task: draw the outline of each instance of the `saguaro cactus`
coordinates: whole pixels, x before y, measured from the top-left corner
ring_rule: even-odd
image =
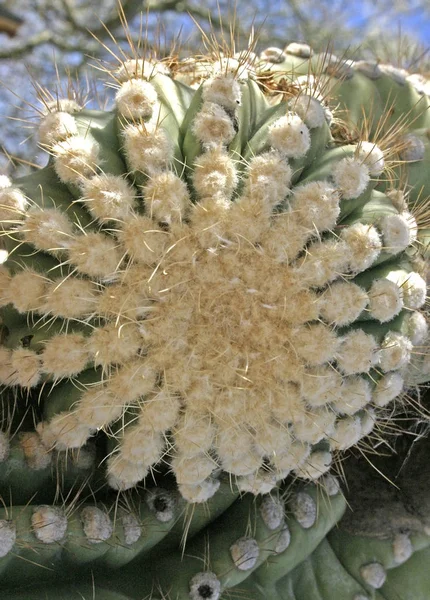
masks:
[[[346,505],[328,470],[352,447],[370,444],[393,409],[398,409],[410,383],[428,379],[420,357],[426,343],[426,241],[423,211],[407,198],[403,182],[393,180],[396,156],[413,148],[408,126],[429,127],[428,97],[409,81],[398,84],[393,69],[374,77],[361,65],[333,69],[330,61],[312,90],[300,77],[313,61],[270,49],[257,59],[249,54],[216,57],[173,65],[135,56],[109,72],[117,89],[112,111],[85,110],[72,97],[44,103],[39,126],[40,143],[50,156],[47,167],[15,181],[0,177],[0,217],[2,230],[0,383],[24,403],[34,406],[36,424],[30,431],[6,424],[0,442],[0,476],[12,494],[19,494],[14,477],[29,476],[21,507],[5,509],[0,521],[0,567],[10,589],[17,583],[15,564],[35,552],[39,559],[28,567],[28,582],[34,581],[42,564],[56,574],[64,564],[72,565],[68,575],[88,569],[104,573],[107,566],[122,567],[110,589],[127,594],[156,594],[157,587],[172,598],[217,599],[228,589],[252,590],[267,598],[337,597],[361,600],[385,583],[386,571],[404,562],[383,553],[381,561],[347,550],[363,543],[346,533],[327,535]],[[66,497],[73,485],[97,487],[105,471],[109,487],[119,493],[172,474],[179,493],[156,491],[138,499],[138,508],[113,518],[115,503],[105,490],[83,505]],[[354,138],[338,131],[336,117],[317,86],[341,74],[339,97],[348,109],[352,85],[351,117],[358,126],[358,105],[371,89],[379,124]],[[59,460],[64,503],[24,498],[37,490],[38,471],[50,485]],[[188,521],[192,539],[183,556],[176,550],[182,527],[175,520],[186,507],[202,515]],[[337,562],[348,564],[334,591],[318,570]],[[400,555],[427,545],[406,536],[395,538]],[[384,100],[396,84],[395,106],[404,120],[390,121]],[[414,182],[425,184],[425,154],[421,151]],[[288,475],[303,481],[288,501]],[[148,571],[136,582],[131,573],[142,563]],[[316,585],[305,575],[315,563]],[[299,525],[285,526],[290,511]],[[141,527],[146,521],[150,530],[142,537]]]

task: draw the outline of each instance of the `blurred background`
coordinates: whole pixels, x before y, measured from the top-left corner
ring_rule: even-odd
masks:
[[[257,52],[269,46],[283,47],[291,41],[306,41],[317,51],[331,51],[343,57],[369,59],[388,62],[411,71],[430,75],[430,0],[363,0],[359,3],[346,0],[271,0],[268,13],[266,0],[237,0],[235,4],[221,0],[206,1],[203,5],[197,0],[122,0],[122,8],[133,40],[146,39],[149,46],[156,46],[161,57],[172,50],[180,56],[202,51],[200,30],[220,32],[223,26],[226,37],[233,22],[237,49],[244,49],[253,30],[258,34]],[[24,173],[47,160],[38,149],[34,127],[41,105],[37,98],[37,89],[49,89],[55,98],[59,88],[66,89],[70,80],[88,97],[89,107],[95,98],[108,108],[114,91],[101,82],[105,78],[96,65],[119,66],[115,56],[121,56],[118,47],[129,53],[129,42],[119,17],[117,0],[0,0],[0,172],[15,175]]]

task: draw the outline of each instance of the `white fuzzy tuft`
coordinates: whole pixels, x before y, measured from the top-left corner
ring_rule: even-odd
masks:
[[[358,416],[351,416],[337,420],[334,432],[330,441],[330,445],[333,450],[345,450],[356,444],[361,439],[362,435],[361,421]]]
[[[169,75],[169,70],[167,66],[158,61],[146,58],[134,58],[125,60],[121,65],[114,73],[115,78],[120,82],[125,82],[131,79],[139,78],[145,80],[149,80],[159,73],[166,75]]]
[[[72,136],[78,135],[78,128],[74,117],[70,114],[66,112],[50,112],[41,121],[38,128],[39,140],[42,145],[49,147]]]
[[[312,129],[320,127],[325,124],[326,120],[325,110],[319,101],[310,95],[302,94],[290,101],[290,106],[293,111],[297,113],[307,126]]]
[[[406,366],[410,360],[412,349],[412,343],[407,337],[397,332],[391,331],[386,334],[381,345],[380,364],[381,369],[385,372],[396,370]]]
[[[367,373],[378,360],[377,345],[376,339],[372,335],[367,334],[363,331],[358,329],[349,333],[343,337],[336,355],[337,364],[341,371],[346,375],[351,375],[361,373]]]
[[[24,216],[28,203],[27,199],[21,191],[17,188],[6,186],[4,188],[0,188],[0,229],[5,228],[20,221]]]
[[[190,196],[186,185],[184,181],[172,172],[168,171],[152,176],[142,189],[145,201],[145,211],[150,217],[156,221],[170,225],[173,223],[179,223],[184,219],[191,204]]]
[[[334,357],[340,341],[334,330],[322,323],[318,323],[297,328],[292,331],[291,339],[294,340],[294,344],[295,350],[299,356],[305,360],[305,362],[312,366],[317,366],[329,361]]]
[[[425,156],[426,148],[424,142],[418,137],[411,133],[409,133],[402,136],[399,141],[401,148],[399,155],[402,160],[408,162],[413,162],[422,161]]]
[[[69,244],[69,261],[82,273],[91,277],[103,279],[111,277],[119,268],[122,258],[119,250],[117,241],[110,237],[101,233],[92,232],[75,237]]]
[[[366,189],[370,180],[369,168],[362,161],[352,158],[347,157],[338,162],[333,169],[332,174],[335,184],[339,188],[343,199],[348,200],[358,198]]]
[[[301,392],[308,405],[314,407],[323,406],[335,401],[339,397],[341,388],[342,377],[333,367],[327,366],[320,366],[322,367],[309,368],[305,371],[302,382]]]
[[[362,566],[359,571],[362,578],[367,585],[375,589],[380,589],[384,585],[387,575],[383,565],[377,562],[373,562]]]
[[[107,464],[107,477],[109,486],[114,489],[120,491],[124,491],[133,487],[140,481],[144,479],[148,473],[148,466],[141,464],[133,463],[123,459],[119,454],[108,459]]]
[[[329,239],[321,242],[315,242],[309,245],[303,258],[299,259],[296,273],[300,280],[310,287],[320,288],[337,279],[340,275],[346,271],[350,260],[350,249],[345,243]]]
[[[232,141],[236,134],[232,120],[226,111],[220,105],[210,102],[205,102],[195,117],[192,126],[192,131],[196,138],[202,143],[203,147],[207,149],[213,147],[215,148],[221,145],[226,146]]]
[[[81,424],[75,414],[70,412],[61,412],[52,418],[48,424],[44,424],[38,429],[43,443],[48,449],[65,450],[75,448],[79,448],[85,444],[93,432],[94,424],[90,426]]]
[[[108,391],[103,387],[100,389],[96,387],[93,389],[89,389],[84,392],[74,409],[73,413],[80,425],[97,429],[102,429],[117,419],[122,415],[124,410],[123,403],[115,396]]]
[[[394,371],[387,374],[380,378],[375,387],[373,394],[373,403],[380,407],[384,407],[401,394],[404,386],[404,379],[400,373]]]
[[[96,289],[94,283],[88,280],[73,278],[71,277],[67,279],[61,279],[55,280],[47,284],[43,304],[40,308],[40,312],[44,314],[51,314],[54,316],[66,318],[79,318],[90,314],[96,309]]]
[[[264,203],[269,207],[273,207],[281,203],[290,192],[290,188],[292,175],[292,170],[287,161],[279,152],[274,151],[270,151],[254,157],[251,159],[247,173],[243,195],[251,197],[254,202],[259,202]]]
[[[158,100],[158,95],[153,85],[142,79],[138,79],[134,78],[122,83],[116,94],[115,100],[117,109],[120,115],[128,119],[144,120],[151,119]]]
[[[308,494],[304,492],[298,492],[293,498],[290,505],[291,510],[298,523],[305,529],[311,528],[316,523],[318,509],[314,499]]]
[[[309,149],[311,144],[311,136],[308,128],[297,114],[290,113],[279,119],[269,128],[268,143],[274,148],[289,158],[297,159],[305,156]]]
[[[76,135],[68,138],[54,145],[52,151],[54,158],[54,167],[57,174],[62,182],[66,183],[78,185],[82,183],[83,179],[90,177],[95,174],[99,163],[99,147],[97,143],[88,137]]]
[[[132,170],[137,171],[149,176],[156,174],[166,169],[173,159],[173,149],[171,140],[164,130],[160,127],[155,126],[151,124],[140,123],[138,124],[129,124],[123,131],[124,149],[128,162],[129,166]]]
[[[82,182],[82,197],[78,200],[85,204],[92,216],[101,221],[118,220],[125,219],[131,215],[136,205],[136,190],[122,177],[109,174],[100,174]]]
[[[203,154],[196,159],[195,164],[195,169],[193,175],[193,186],[201,199],[213,196],[221,192],[223,196],[229,200],[238,182],[238,178],[235,166],[233,161],[228,154],[220,149],[214,149]]]
[[[339,194],[337,190],[325,182],[318,181],[294,188],[293,196],[290,202],[291,210],[297,214],[300,224],[314,231],[322,232],[332,229],[336,224],[340,212],[339,201]]]
[[[329,470],[332,462],[332,456],[330,452],[326,451],[314,451],[300,468],[296,470],[296,474],[301,478],[314,481],[318,479]]]
[[[108,540],[113,535],[113,525],[108,515],[103,511],[95,506],[85,506],[80,514],[84,533],[89,543],[94,544],[102,543]]]
[[[427,337],[428,333],[428,325],[426,317],[421,313],[414,311],[406,316],[406,320],[405,320],[407,336],[408,336],[414,346],[416,346],[424,343]]]
[[[209,456],[203,453],[199,453],[189,459],[184,457],[179,454],[172,459],[171,466],[178,484],[193,485],[197,485],[205,481],[218,466],[216,462]]]
[[[20,229],[25,241],[33,245],[38,249],[54,252],[68,247],[73,237],[73,225],[67,216],[62,210],[56,209],[42,209],[35,208],[28,211]]]
[[[48,115],[49,113],[62,112],[72,114],[81,111],[83,107],[79,103],[74,100],[70,98],[56,98],[55,100],[49,101],[46,103],[44,103],[43,110],[43,115]]]
[[[0,190],[2,191],[12,186],[12,182],[10,178],[5,175],[0,175]]]
[[[236,480],[236,484],[239,490],[243,492],[248,492],[255,495],[262,494],[262,495],[270,493],[276,486],[277,480],[275,474],[266,470],[260,469],[246,476],[238,477]]]
[[[229,76],[219,76],[217,77],[211,78],[203,83],[202,98],[204,102],[213,103],[219,105],[233,114],[241,103],[241,92],[240,85],[235,77]]]
[[[211,600],[218,600],[221,596],[221,583],[214,573],[207,571],[196,574],[189,582],[189,596],[190,600],[204,600],[208,598]]]
[[[258,544],[255,539],[246,537],[240,537],[230,548],[230,555],[236,567],[243,572],[254,568],[257,562],[260,552]]]
[[[84,370],[89,359],[89,355],[85,348],[85,337],[80,334],[61,334],[53,337],[46,342],[42,356],[42,371],[53,375],[55,379],[67,377],[72,377]]]
[[[127,323],[120,325],[116,323],[110,323],[106,325],[95,329],[86,344],[86,349],[91,355],[95,365],[106,367],[112,364],[122,364],[136,356],[139,349],[142,345],[142,340],[138,326],[131,323]]]
[[[293,431],[298,441],[309,444],[316,444],[325,438],[330,437],[333,431],[336,418],[336,413],[329,408],[323,407],[314,409],[312,411],[304,412],[293,421]]]
[[[340,237],[349,246],[349,268],[355,273],[363,271],[369,268],[379,256],[382,248],[382,243],[379,234],[374,226],[361,223],[355,223],[355,224],[342,230]]]
[[[48,506],[41,505],[35,509],[31,518],[32,529],[37,539],[44,544],[51,544],[62,541],[66,535],[68,523],[67,518],[62,509],[58,507]]]
[[[14,523],[3,518],[0,522],[0,558],[5,557],[13,548],[15,544],[16,540],[16,527]]]
[[[359,145],[357,151],[358,158],[368,167],[370,175],[376,177],[382,174],[385,168],[384,155],[383,151],[375,144],[371,142],[366,141],[362,141]]]
[[[19,312],[23,313],[36,310],[42,305],[44,296],[47,289],[48,281],[39,273],[30,269],[19,272],[10,279],[8,288],[5,291],[5,300],[12,302],[14,306]]]
[[[384,250],[392,255],[397,254],[409,246],[413,240],[413,231],[416,230],[416,222],[413,224],[408,213],[408,217],[404,214],[398,215],[388,215],[384,217],[379,221],[378,225],[383,237]]]
[[[342,386],[340,399],[334,403],[334,407],[340,414],[353,415],[360,410],[369,404],[371,400],[371,387],[369,381],[357,376],[344,377]]]
[[[389,321],[397,315],[403,309],[403,296],[402,289],[396,283],[386,279],[378,279],[373,281],[369,291],[369,313],[371,317],[383,323]]]
[[[209,478],[196,485],[188,485],[184,484],[177,486],[181,495],[187,502],[194,503],[203,503],[213,497],[220,487],[220,481],[210,478]]]
[[[12,381],[13,385],[18,385],[25,388],[30,388],[36,386],[40,382],[41,376],[41,358],[35,351],[25,348],[20,348],[12,351],[10,362],[12,373]]]
[[[355,321],[366,307],[369,302],[369,298],[365,291],[359,286],[351,282],[337,281],[328,287],[320,297],[320,309],[321,317],[327,322],[335,326],[345,326]]]
[[[397,282],[402,287],[403,297],[404,306],[411,309],[419,309],[425,304],[427,296],[427,285],[425,280],[417,272],[413,272],[409,273],[404,273]]]

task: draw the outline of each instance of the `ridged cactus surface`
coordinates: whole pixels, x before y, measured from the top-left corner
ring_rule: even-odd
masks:
[[[430,116],[426,82],[392,68],[312,56],[306,45],[266,50],[258,59],[250,53],[178,62],[133,57],[108,73],[117,91],[112,111],[85,109],[73,98],[43,100],[38,137],[49,158],[47,166],[18,180],[0,176],[1,265],[0,270],[0,383],[4,391],[0,438],[0,492],[5,506],[0,513],[0,578],[8,600],[26,597],[20,586],[37,585],[46,570],[45,584],[32,598],[152,598],[218,600],[236,592],[247,597],[280,600],[395,600],[407,560],[418,570],[430,541],[427,511],[414,510],[415,520],[404,529],[377,526],[371,541],[344,520],[327,535],[345,511],[346,501],[330,471],[333,464],[340,473],[349,448],[367,452],[394,429],[393,418],[405,405],[406,393],[430,378],[426,354],[427,240],[426,201]],[[412,582],[401,598],[424,600]],[[65,590],[48,587],[62,577]],[[394,514],[406,510],[393,503]],[[189,539],[181,553],[181,539]]]

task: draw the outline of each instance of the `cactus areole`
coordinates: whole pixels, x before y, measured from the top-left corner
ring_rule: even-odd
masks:
[[[336,117],[316,87],[285,69],[290,62],[311,64],[299,45],[286,54],[265,52],[259,60],[249,54],[197,63],[179,62],[170,73],[164,63],[133,57],[109,73],[117,90],[113,111],[84,110],[72,97],[44,103],[39,126],[39,140],[49,156],[48,166],[16,181],[0,176],[0,217],[2,231],[0,385],[38,393],[44,416],[37,425],[38,440],[48,452],[80,448],[92,437],[108,433],[111,446],[107,463],[108,485],[120,491],[136,486],[161,465],[169,465],[184,499],[199,504],[218,492],[220,472],[226,472],[242,492],[268,493],[290,473],[304,480],[317,480],[344,451],[362,441],[405,390],[416,355],[422,355],[428,332],[423,310],[426,298],[425,240],[421,237],[420,213],[407,202],[406,187],[399,181],[387,184],[397,150],[408,147],[414,166],[422,164],[427,146],[391,137],[362,135],[350,141],[339,138]],[[353,82],[373,95],[376,108],[386,93],[406,112],[413,96],[415,110],[423,113],[418,127],[430,127],[428,95],[406,78],[401,84],[389,69],[377,74],[356,63],[337,69],[338,85],[345,102]],[[245,538],[231,550],[235,557],[246,555],[242,570],[259,560],[251,539]],[[273,91],[285,72],[297,85],[276,99]],[[209,589],[212,584],[196,578],[192,589]],[[372,563],[368,568],[369,578],[381,579]],[[324,77],[334,79],[332,63],[327,63]]]

